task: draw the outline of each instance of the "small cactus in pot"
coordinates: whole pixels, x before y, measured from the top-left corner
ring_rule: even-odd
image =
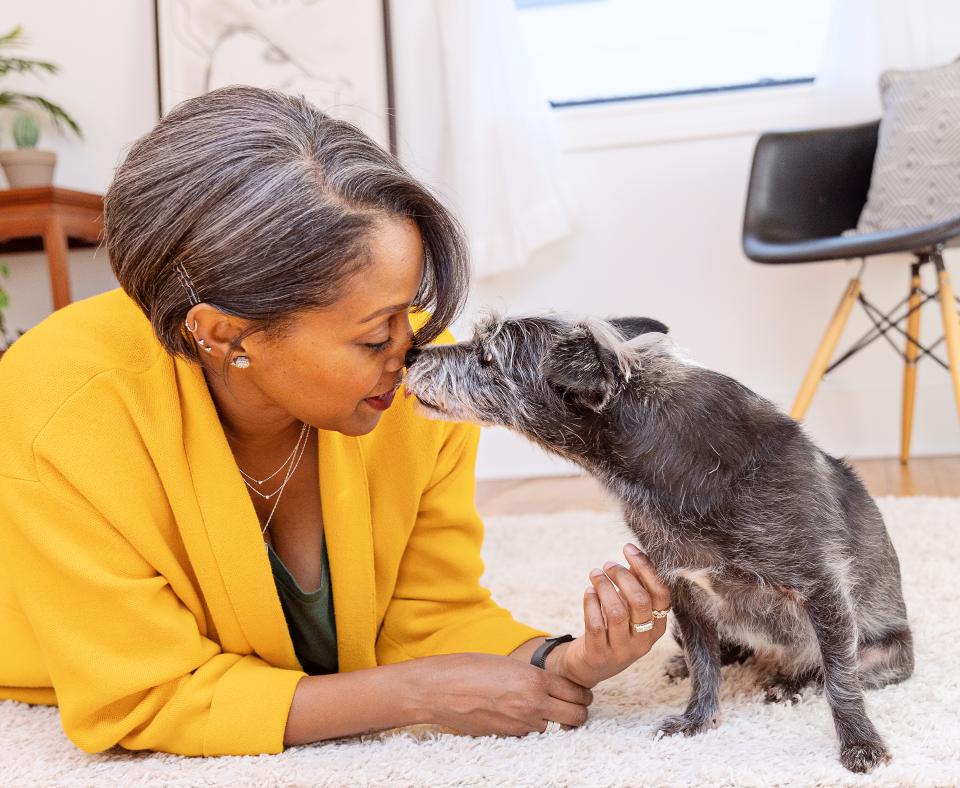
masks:
[[[34,116],[21,113],[14,118],[12,131],[16,148],[12,150],[0,150],[0,163],[11,188],[51,185],[57,156],[54,152],[37,150],[36,145],[39,138],[39,126]],[[31,106],[45,113],[58,129],[65,127],[81,137],[80,128],[74,119],[58,105],[41,96],[0,89],[0,110]],[[42,73],[57,74],[57,66],[45,61],[9,56],[3,53],[4,49],[17,47],[23,44],[21,27],[17,26],[8,33],[0,36],[0,78],[9,73],[20,73],[27,74]]]
[[[14,119],[13,126],[13,135],[15,144],[18,149],[29,149],[36,148],[39,137],[39,125],[33,116],[24,114],[20,114]]]

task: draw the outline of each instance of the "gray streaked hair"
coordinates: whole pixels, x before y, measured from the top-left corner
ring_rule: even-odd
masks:
[[[247,86],[230,86],[180,103],[132,146],[109,186],[104,201],[105,242],[113,270],[122,288],[146,314],[163,346],[171,353],[198,362],[198,350],[183,328],[188,309],[200,300],[253,324],[236,340],[224,363],[224,373],[241,340],[258,330],[279,339],[302,311],[327,308],[341,296],[348,281],[369,263],[368,234],[384,217],[408,217],[417,223],[424,244],[424,275],[413,306],[431,311],[431,317],[416,334],[415,344],[427,344],[455,319],[465,302],[469,279],[468,257],[462,227],[431,192],[356,126],[323,113],[303,97]]]

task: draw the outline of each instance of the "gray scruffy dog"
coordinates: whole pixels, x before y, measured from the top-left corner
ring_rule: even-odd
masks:
[[[692,693],[685,711],[661,722],[663,734],[694,734],[718,724],[721,664],[750,657],[776,666],[766,683],[768,700],[788,699],[808,684],[821,683],[832,712],[844,767],[860,773],[891,757],[866,712],[862,690],[905,680],[913,671],[913,648],[901,588],[898,559],[876,505],[850,466],[815,447],[795,420],[735,380],[682,358],[668,338],[665,325],[647,318],[573,319],[551,315],[481,321],[470,341],[410,351],[406,387],[427,416],[509,427],[549,450],[583,466],[619,498],[628,525],[669,586],[684,663],[692,677]]]

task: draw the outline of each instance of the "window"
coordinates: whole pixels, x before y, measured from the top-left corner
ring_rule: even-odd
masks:
[[[833,0],[533,0],[515,0],[536,76],[554,107],[561,107],[732,91],[812,82],[820,64]]]

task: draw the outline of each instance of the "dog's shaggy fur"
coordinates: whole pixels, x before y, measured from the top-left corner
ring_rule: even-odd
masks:
[[[666,335],[666,326],[648,318],[572,319],[554,315],[508,319],[492,317],[479,324],[471,341],[417,349],[409,355],[406,386],[427,416],[505,426],[587,469],[622,501],[625,521],[671,588],[675,623],[685,660],[672,666],[674,676],[691,675],[692,692],[686,711],[663,721],[663,734],[694,734],[719,722],[720,664],[754,655],[759,663],[774,666],[766,685],[769,700],[789,699],[810,682],[821,683],[833,713],[843,765],[863,772],[890,758],[882,739],[865,712],[862,690],[904,680],[913,670],[912,641],[901,590],[898,560],[877,507],[850,466],[815,447],[795,420],[736,381],[683,358]]]

